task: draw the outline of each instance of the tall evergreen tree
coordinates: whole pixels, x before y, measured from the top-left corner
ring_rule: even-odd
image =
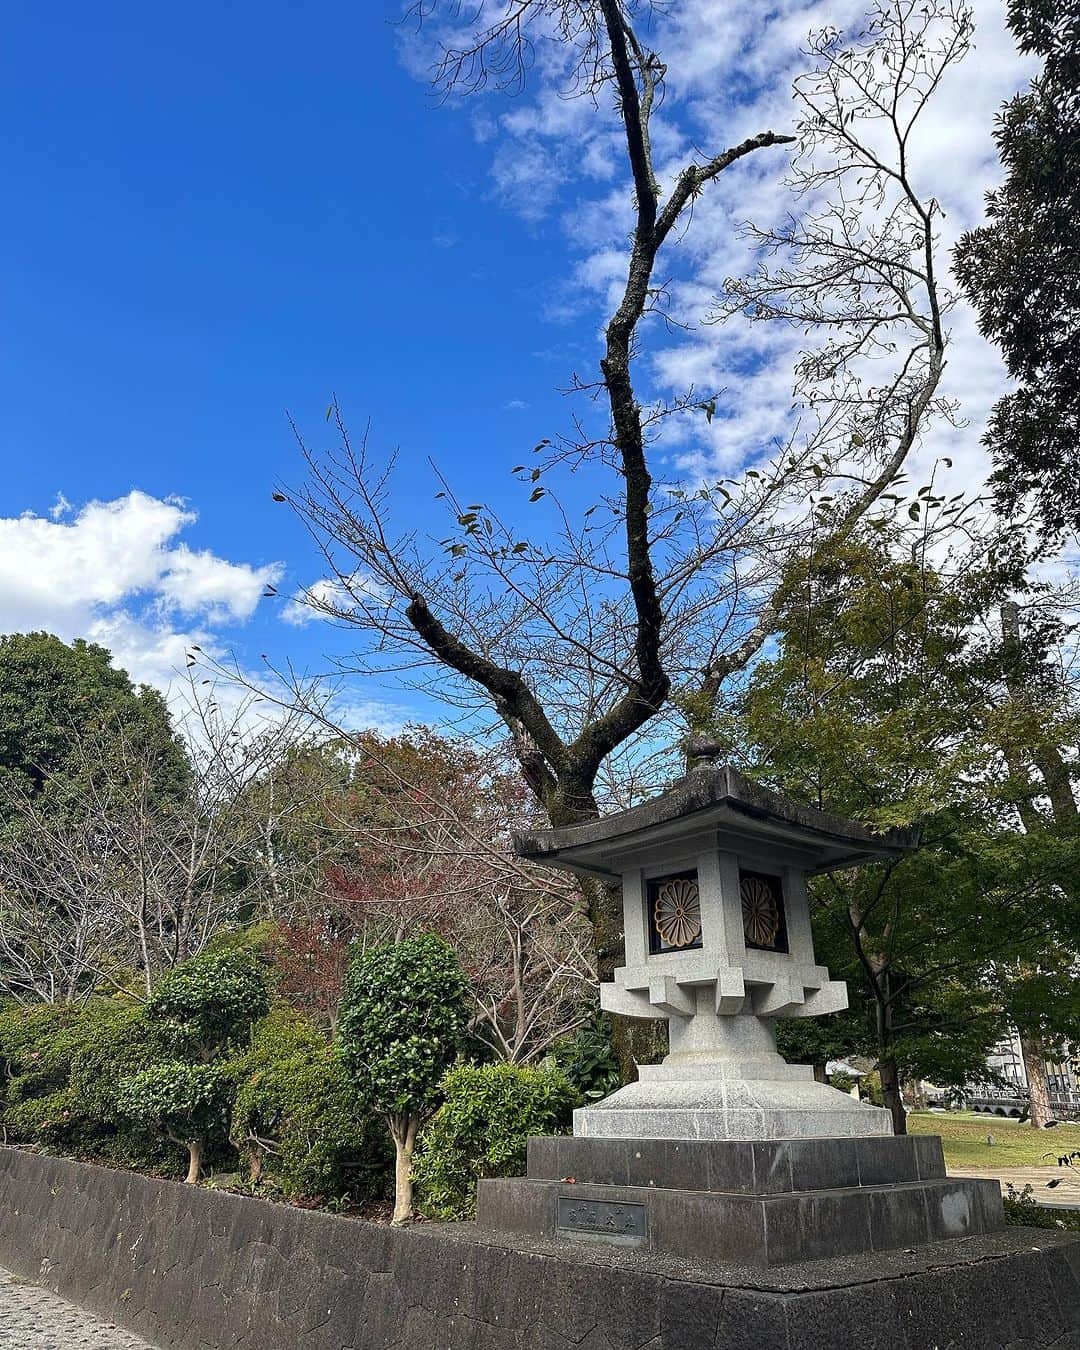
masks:
[[[1015,796],[1029,787],[1012,773],[1000,742],[1018,716],[1003,705],[1003,645],[988,621],[1001,588],[1016,578],[972,571],[948,578],[896,550],[894,541],[869,538],[830,549],[790,576],[778,650],[755,669],[732,723],[731,740],[748,757],[754,774],[797,797],[877,826],[921,824],[924,845],[912,858],[816,879],[812,891],[820,955],[852,991],[852,1014],[837,1028],[855,1049],[874,1054],[897,1134],[905,1131],[902,1081],[919,1078],[958,1085],[983,1068],[989,1047],[1024,1009],[1026,1021],[1044,973],[1074,949],[1075,906],[1061,884],[1075,856],[1070,835],[1022,828]],[[1033,695],[1024,701],[1026,741],[1046,742],[1056,708]],[[1076,1033],[1078,1009],[1061,1007],[1062,1018],[1036,1029],[1052,1038]],[[1005,674],[1020,678],[1013,661]]]
[[[987,224],[963,236],[955,252],[958,275],[977,311],[982,332],[1001,347],[1009,370],[1019,386],[996,403],[985,438],[994,460],[993,484],[1002,510],[1012,513],[1030,498],[1047,535],[1080,528],[1080,261],[1080,71],[1080,9],[1061,0],[1009,0],[1009,23],[1021,52],[1043,58],[1044,67],[1028,88],[1003,106],[995,134],[1007,179],[987,197]]]
[[[58,805],[75,795],[87,762],[86,748],[93,745],[97,761],[107,760],[110,749],[134,751],[153,767],[156,790],[168,796],[185,788],[189,769],[186,755],[173,730],[163,697],[155,690],[134,685],[127,673],[114,667],[107,649],[78,639],[69,645],[47,632],[0,635],[0,785],[7,786],[0,804],[0,815],[9,814],[11,802],[21,794],[50,799]]]

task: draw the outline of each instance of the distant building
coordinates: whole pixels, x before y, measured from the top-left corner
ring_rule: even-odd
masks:
[[[1015,1031],[998,1043],[986,1061],[988,1069],[1004,1081],[1003,1087],[993,1087],[986,1084],[971,1084],[963,1090],[963,1103],[969,1109],[1004,1116],[1018,1117],[1026,1113],[1029,1097],[1028,1078],[1022,1054],[1019,1034]],[[1080,1119],[1080,1075],[1076,1061],[1067,1059],[1061,1063],[1046,1062],[1052,1115],[1061,1119]]]

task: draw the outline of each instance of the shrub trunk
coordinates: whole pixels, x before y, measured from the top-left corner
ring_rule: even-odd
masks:
[[[405,1223],[413,1217],[413,1157],[419,1119],[412,1115],[397,1115],[389,1118],[390,1131],[395,1145],[395,1203],[391,1223],[396,1224]]]

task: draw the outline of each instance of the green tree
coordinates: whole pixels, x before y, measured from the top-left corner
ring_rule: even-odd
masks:
[[[189,1159],[187,1182],[198,1182],[208,1142],[227,1131],[232,1082],[226,1070],[227,1059],[236,1054],[250,1034],[253,1023],[268,1011],[269,1001],[266,974],[257,956],[243,949],[206,953],[177,966],[160,979],[145,1008],[148,1023],[165,1050],[160,1058],[143,1071],[121,1081],[119,1097],[122,1109],[135,1121],[186,1147]]]
[[[195,1185],[200,1179],[203,1158],[208,1141],[225,1130],[228,1116],[229,1082],[220,1065],[212,1064],[194,1064],[180,1059],[164,1060],[120,1082],[119,1107],[137,1124],[159,1132],[188,1150],[189,1164],[185,1182]]]
[[[1045,1126],[1051,1117],[1050,1089],[1046,1069],[1046,1060],[1061,1057],[1064,1043],[1076,1039],[1080,1025],[1076,972],[1080,947],[1080,882],[1080,815],[1076,791],[1078,772],[1073,756],[1061,747],[1076,744],[1080,723],[1075,706],[1075,692],[1061,675],[1069,665],[1053,658],[1067,637],[1061,617],[1054,609],[1045,614],[1036,603],[1022,616],[1020,603],[1012,599],[1001,606],[1003,695],[992,713],[992,730],[1008,768],[1018,813],[1025,832],[1046,849],[1051,867],[1057,865],[1057,884],[1068,902],[1065,912],[1074,918],[1066,942],[1036,964],[1025,960],[1009,971],[1011,1018],[1018,1031],[1030,1094],[1029,1121],[1033,1127]]]
[[[868,869],[819,878],[813,885],[817,939],[837,975],[848,979],[865,1014],[866,1046],[878,1059],[884,1095],[898,1133],[906,1128],[900,1081],[909,1075],[956,1083],[978,1068],[1008,1017],[1001,973],[1046,954],[1069,923],[1059,883],[1063,861],[1055,840],[1020,830],[1013,784],[994,735],[1002,672],[1001,643],[979,639],[978,623],[1006,578],[972,572],[948,584],[934,570],[891,552],[888,538],[877,538],[831,549],[788,578],[779,653],[756,669],[732,727],[757,775],[798,797],[876,826],[921,823],[924,846],[914,857]]]
[[[355,953],[348,970],[338,1026],[338,1040],[347,1074],[363,1107],[385,1116],[396,1153],[394,1223],[402,1223],[412,1217],[412,1166],[418,1126],[438,1105],[441,1080],[458,1055],[469,1016],[468,985],[450,946],[436,935],[421,935],[390,946]]]
[[[47,633],[0,635],[0,782],[35,796],[46,792],[59,805],[76,793],[87,759],[80,746],[130,745],[152,764],[157,792],[165,794],[181,793],[187,785],[188,765],[184,749],[174,733],[162,695],[146,686],[136,687],[125,672],[114,667],[108,650],[78,639],[69,645]]]
[[[1027,90],[1003,105],[995,134],[1006,179],[986,197],[987,224],[963,236],[955,252],[958,276],[977,311],[982,332],[1000,346],[1017,387],[996,403],[985,437],[996,465],[992,479],[1002,510],[1011,515],[1030,496],[1048,534],[1080,526],[1080,300],[1080,239],[1075,224],[1080,212],[1080,16],[1074,6],[1055,0],[1008,0],[1009,23],[1021,52],[1043,58],[1043,68]]]

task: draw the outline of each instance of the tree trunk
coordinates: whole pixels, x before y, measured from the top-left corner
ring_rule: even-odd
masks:
[[[828,1085],[828,1079],[826,1069],[826,1063],[821,1061],[814,1061],[813,1068],[814,1080],[819,1083]]]
[[[923,1111],[927,1109],[928,1101],[923,1080],[915,1079],[908,1086],[907,1094],[911,1110]]]
[[[260,1183],[264,1166],[262,1149],[252,1140],[248,1146],[247,1154],[250,1180],[252,1184],[256,1186]]]
[[[600,984],[613,980],[615,969],[625,957],[623,910],[620,887],[592,878],[581,878],[579,883],[584,905],[592,928],[596,978]],[[624,1084],[636,1081],[639,1056],[644,1050],[645,1033],[652,1029],[641,1019],[632,1019],[622,1015],[612,1015],[612,1045]]]
[[[185,1179],[186,1184],[196,1184],[200,1181],[203,1146],[203,1141],[198,1139],[186,1141],[189,1154],[189,1166],[187,1175]]]
[[[1040,1039],[1021,1036],[1021,1050],[1028,1083],[1030,1106],[1029,1122],[1032,1127],[1043,1129],[1051,1118],[1049,1086],[1045,1065],[1046,1049]]]
[[[903,1100],[900,1078],[895,1060],[890,1057],[882,1057],[879,1062],[879,1069],[884,1103],[892,1117],[894,1135],[902,1136],[906,1134],[906,1111]]]
[[[395,1146],[395,1203],[391,1222],[396,1225],[407,1222],[413,1218],[413,1189],[412,1166],[418,1120],[415,1116],[392,1116],[390,1120],[390,1129]]]

